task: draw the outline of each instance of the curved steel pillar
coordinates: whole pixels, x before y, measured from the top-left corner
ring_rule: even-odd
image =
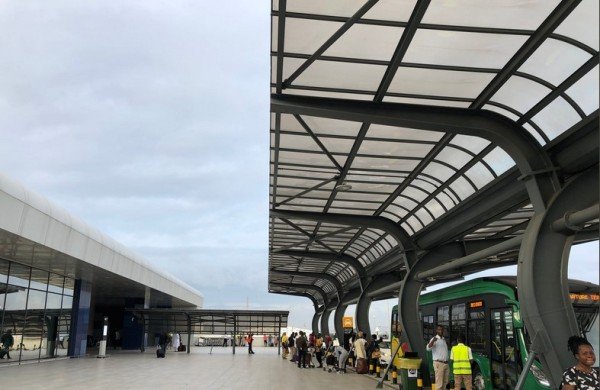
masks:
[[[362,331],[367,339],[370,334],[369,311],[372,299],[372,298],[368,293],[368,286],[363,292],[360,297],[357,304],[355,313],[357,330]]]
[[[366,336],[371,334],[369,319],[369,311],[372,300],[378,295],[387,292],[399,289],[403,280],[401,273],[385,273],[373,279],[362,292],[358,300],[355,313],[357,326],[358,330],[364,332]]]
[[[418,352],[420,358],[425,357],[425,345],[423,341],[422,325],[419,319],[418,301],[424,283],[416,278],[419,273],[440,265],[451,259],[463,256],[465,251],[460,243],[451,243],[443,246],[431,251],[416,261],[410,271],[406,274],[400,290],[398,306],[399,308],[399,318],[403,331],[402,336],[402,340],[408,342],[412,350]]]
[[[324,336],[330,334],[329,327],[329,318],[332,311],[334,310],[338,303],[338,300],[332,299],[327,306],[324,307],[323,313],[320,320],[321,327],[321,331],[320,333]]]
[[[560,382],[562,371],[573,364],[573,359],[566,347],[568,336],[580,334],[569,296],[568,277],[568,268],[569,252],[576,230],[557,232],[552,227],[552,223],[566,214],[584,209],[598,203],[599,191],[598,166],[595,166],[572,180],[555,196],[545,213],[536,214],[531,220],[525,233],[519,256],[517,283],[522,316],[532,342],[531,350],[537,353],[545,372],[549,377],[552,387],[556,388]]]
[[[316,334],[319,333],[319,320],[321,316],[322,311],[316,311],[313,317],[312,322],[312,332]]]

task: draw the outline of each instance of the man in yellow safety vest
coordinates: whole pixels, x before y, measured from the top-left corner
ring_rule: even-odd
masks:
[[[457,338],[457,345],[452,348],[450,354],[450,360],[452,363],[452,370],[454,377],[454,390],[461,390],[461,383],[464,383],[466,390],[472,390],[471,364],[473,359],[471,348],[464,344],[464,337],[459,335]]]

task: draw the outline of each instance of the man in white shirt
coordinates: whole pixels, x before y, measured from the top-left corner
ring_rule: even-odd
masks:
[[[432,351],[432,355],[435,375],[435,390],[445,390],[449,380],[448,351],[448,345],[443,335],[444,333],[444,327],[439,324],[436,328],[436,335],[429,342],[426,347],[427,351]]]

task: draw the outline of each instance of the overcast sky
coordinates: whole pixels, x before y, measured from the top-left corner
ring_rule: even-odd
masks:
[[[270,37],[270,3],[266,1],[90,1],[1,1],[0,5],[0,170],[70,211],[202,292],[207,307],[291,308],[291,323],[296,326],[310,327],[313,306],[307,299],[267,294]],[[584,271],[598,268],[598,243],[579,249],[574,276],[598,282],[598,274]],[[388,325],[391,300],[373,304],[371,327]]]

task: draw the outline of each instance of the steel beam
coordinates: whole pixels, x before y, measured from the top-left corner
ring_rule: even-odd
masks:
[[[342,298],[336,307],[334,317],[334,325],[336,334],[339,342],[340,341],[344,340],[343,318],[348,305],[344,303],[344,298]]]
[[[406,274],[400,290],[398,306],[399,310],[399,318],[403,331],[403,341],[408,341],[412,350],[418,352],[420,357],[425,357],[425,346],[422,336],[423,335],[422,324],[419,318],[419,312],[418,303],[420,294],[424,285],[421,281],[416,279],[415,275],[432,268],[439,266],[447,261],[464,255],[464,250],[462,244],[457,242],[442,246],[429,252],[419,259],[411,269]]]
[[[496,217],[528,201],[527,193],[523,182],[517,180],[519,173],[514,169],[504,174],[493,183],[465,202],[461,203],[414,235],[413,239],[418,247],[423,249],[432,248],[460,238],[467,232],[472,231],[475,226],[482,226]],[[579,172],[598,164],[599,132],[598,127],[598,113],[597,111],[550,143],[546,149],[551,158],[560,168],[560,172],[564,177]]]
[[[361,279],[365,278],[367,276],[366,272],[364,268],[358,260],[348,255],[342,254],[338,254],[326,252],[307,251],[295,250],[282,250],[276,253],[289,256],[300,257],[304,257],[314,259],[321,259],[330,262],[338,262],[347,264],[353,268],[357,274]]]
[[[341,282],[335,277],[329,274],[325,273],[310,272],[294,271],[270,270],[270,273],[291,276],[299,276],[325,280],[330,283],[334,286],[338,293],[342,293],[343,289]]]
[[[580,231],[585,223],[598,218],[600,213],[600,204],[596,203],[596,204],[580,211],[571,212],[567,212],[562,218],[558,219],[552,223],[552,227],[555,231],[567,233],[572,232],[574,233]]]
[[[470,108],[475,109],[480,109],[504,84],[539,47],[568,16],[579,4],[581,0],[563,0],[541,24],[522,46],[504,66],[501,72],[497,73],[493,80],[488,84],[471,105]]]
[[[547,156],[533,136],[521,127],[501,115],[488,111],[459,108],[416,105],[397,103],[377,103],[365,101],[286,95],[271,95],[271,112],[316,116],[342,120],[356,121],[417,129],[438,131],[448,133],[470,135],[486,139],[499,146],[512,157],[520,171],[532,204],[537,211],[543,211],[554,193],[560,188],[555,170]]]
[[[291,289],[312,290],[321,295],[321,296],[325,306],[329,301],[327,293],[321,288],[315,285],[305,284],[286,283],[274,282],[269,282],[269,286],[274,286]]]
[[[321,315],[323,312],[316,311],[314,315],[313,316],[311,326],[312,324],[312,332],[316,334],[319,333],[319,322]]]
[[[472,263],[479,260],[504,252],[511,249],[518,248],[522,240],[522,236],[518,236],[506,240],[495,245],[489,246],[488,248],[446,262],[442,265],[426,270],[415,275],[415,278],[423,281],[426,279],[437,276]]]
[[[322,314],[320,321],[320,326],[321,334],[326,335],[330,334],[329,325],[329,318],[331,313],[336,307],[339,302],[340,301],[336,299],[332,299],[325,307]]]
[[[410,266],[409,254],[408,253],[414,251],[414,246],[408,234],[398,225],[386,218],[379,216],[348,215],[344,214],[311,212],[284,210],[270,210],[270,216],[282,219],[297,219],[331,223],[350,226],[368,227],[382,230],[394,237],[401,249],[407,251],[407,255],[408,266]]]
[[[364,290],[361,295],[357,303],[355,314],[357,327],[359,331],[363,331],[367,335],[371,334],[369,319],[369,311],[371,303],[377,294],[385,294],[385,293],[395,289],[399,289],[402,283],[402,276],[397,273],[390,273],[381,275],[372,280]]]
[[[315,297],[310,294],[306,293],[296,292],[273,291],[269,291],[269,293],[271,293],[285,295],[301,296],[310,299],[313,304],[315,311],[318,311],[319,307],[318,302],[315,298]]]
[[[525,233],[519,256],[517,282],[522,318],[532,341],[531,350],[537,353],[545,372],[554,388],[559,386],[562,371],[574,364],[574,360],[566,347],[568,336],[580,334],[569,295],[568,274],[569,250],[575,238],[573,231],[556,232],[552,227],[552,223],[569,212],[585,209],[598,203],[599,189],[598,165],[572,179],[554,199],[545,213],[536,214],[531,220]]]

